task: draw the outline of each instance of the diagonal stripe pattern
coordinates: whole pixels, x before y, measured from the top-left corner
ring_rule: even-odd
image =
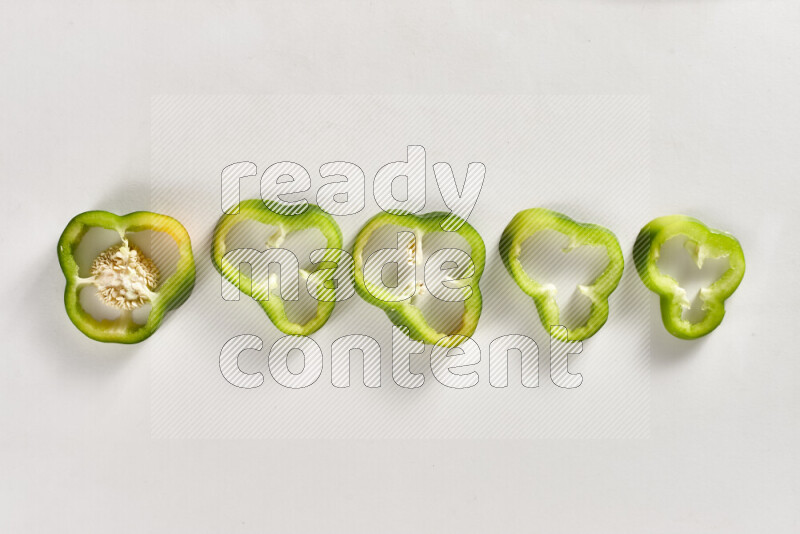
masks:
[[[197,283],[190,300],[168,318],[146,348],[151,364],[151,430],[154,438],[204,439],[211,438],[587,438],[637,439],[649,436],[649,362],[650,296],[633,271],[630,253],[636,233],[649,214],[649,101],[642,96],[217,96],[173,95],[152,98],[151,210],[177,217],[191,234],[197,265]],[[355,208],[336,217],[349,247],[360,226],[389,200],[393,187],[375,189],[373,182],[379,171],[394,162],[412,164],[407,199],[425,198],[422,211],[465,209],[454,196],[442,197],[432,166],[447,162],[455,179],[475,180],[481,163],[484,175],[478,200],[468,218],[487,244],[487,265],[481,284],[485,307],[474,338],[481,360],[454,373],[476,372],[477,383],[467,374],[458,379],[461,389],[440,383],[447,362],[465,355],[432,355],[434,347],[417,345],[391,326],[384,313],[353,296],[339,303],[327,324],[313,335],[303,354],[291,349],[298,342],[280,333],[251,298],[225,302],[220,293],[220,277],[208,258],[211,233],[218,217],[238,200],[261,196],[264,171],[283,161],[272,173],[291,171],[293,188],[303,187],[306,169],[311,183],[306,193],[283,195],[291,201],[336,198],[337,206]],[[568,354],[574,347],[551,347],[550,337],[539,321],[532,301],[509,279],[496,250],[502,230],[515,212],[539,205],[614,229],[626,254],[626,269],[618,289],[610,298],[610,320],[596,336],[582,343],[582,353]],[[301,268],[309,263],[309,250],[325,247],[304,234],[291,244]],[[271,234],[245,228],[240,239],[258,251]],[[432,321],[449,319],[461,303],[454,302],[433,310]],[[342,185],[341,176],[358,177],[362,172],[365,186]],[[553,382],[568,383],[581,375],[580,387],[564,388]],[[398,193],[397,209],[416,207]],[[424,180],[412,180],[424,160]],[[299,308],[308,296],[301,279]],[[393,188],[402,192],[404,179],[397,179]],[[563,258],[548,259],[556,270]],[[236,387],[226,377],[250,385]],[[392,351],[405,357],[395,363]]]

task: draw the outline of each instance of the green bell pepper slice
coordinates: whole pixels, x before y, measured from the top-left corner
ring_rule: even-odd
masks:
[[[512,219],[502,234],[499,247],[502,260],[511,277],[526,294],[533,298],[542,324],[554,338],[569,341],[585,340],[594,335],[606,323],[609,312],[608,298],[617,287],[623,273],[624,257],[620,246],[614,233],[599,225],[577,222],[564,214],[541,208],[534,208],[519,212]],[[524,270],[519,259],[523,243],[533,235],[544,230],[553,230],[568,236],[571,243],[564,249],[565,253],[582,246],[597,246],[605,248],[608,258],[608,263],[605,269],[591,284],[578,286],[579,291],[591,300],[590,313],[586,323],[572,330],[558,329],[554,334],[551,326],[560,325],[560,310],[555,298],[556,287],[533,280]]]
[[[340,228],[331,216],[315,205],[309,204],[304,212],[292,215],[277,213],[280,205],[274,202],[266,202],[259,199],[251,199],[240,202],[238,206],[238,213],[226,214],[220,218],[214,231],[211,252],[213,262],[216,268],[222,275],[242,292],[255,299],[266,313],[271,322],[282,332],[288,335],[308,335],[318,330],[327,322],[335,307],[335,291],[333,277],[338,262],[343,240]],[[276,295],[267,295],[266,299],[261,300],[256,297],[261,291],[251,278],[241,273],[238,266],[223,258],[229,250],[226,240],[233,227],[245,220],[251,220],[278,228],[276,234],[264,245],[268,248],[278,248],[286,235],[292,232],[313,228],[317,228],[326,240],[327,248],[337,250],[325,256],[326,260],[318,263],[313,269],[300,269],[300,275],[305,278],[319,270],[324,279],[316,309],[315,316],[303,324],[293,322],[287,316],[283,299]]]
[[[640,277],[647,288],[659,295],[662,320],[667,331],[680,339],[695,339],[709,334],[722,322],[725,312],[724,304],[726,299],[732,295],[739,285],[745,273],[745,258],[740,244],[736,238],[730,234],[709,228],[699,220],[684,215],[672,215],[657,218],[645,225],[639,233],[634,246],[634,261]],[[705,259],[728,257],[729,267],[717,281],[699,291],[705,313],[701,321],[694,323],[682,318],[683,311],[692,306],[685,291],[674,278],[661,272],[656,265],[662,247],[670,238],[682,236],[687,239],[685,246],[692,256],[698,268],[702,268]]]
[[[59,262],[66,280],[65,305],[68,316],[75,326],[88,337],[97,341],[129,344],[141,342],[157,330],[167,312],[178,307],[189,297],[195,283],[195,267],[189,235],[178,221],[168,216],[144,211],[136,212],[121,216],[105,211],[87,211],[76,216],[69,222],[59,239],[57,250]],[[136,247],[128,242],[127,234],[147,230],[166,233],[174,239],[178,247],[179,257],[176,271],[163,282],[159,281],[156,265]],[[82,277],[75,256],[76,249],[87,232],[94,227],[116,231],[120,237],[120,243],[104,251],[94,260],[89,277]],[[80,301],[80,291],[91,285],[96,286],[101,300],[107,305],[121,311],[119,318],[98,320],[82,307]],[[133,320],[132,311],[147,302],[152,305],[145,324],[138,324]]]
[[[383,212],[371,218],[360,230],[355,240],[353,253],[355,282],[356,291],[365,301],[382,309],[394,325],[407,327],[409,338],[429,344],[435,344],[445,337],[452,336],[450,346],[456,346],[474,333],[480,317],[482,308],[482,297],[479,284],[485,265],[485,246],[483,240],[477,231],[465,221],[455,232],[463,238],[470,247],[470,256],[474,269],[471,273],[469,284],[462,287],[465,292],[469,290],[469,295],[464,301],[464,309],[458,329],[453,332],[441,332],[429,325],[421,309],[414,305],[412,298],[402,301],[389,301],[380,297],[380,290],[370,287],[364,276],[364,249],[374,231],[385,226],[397,226],[406,228],[415,234],[414,248],[409,251],[409,261],[413,257],[415,263],[422,264],[421,243],[422,237],[426,234],[445,231],[442,227],[453,228],[458,225],[453,222],[455,216],[446,212],[433,212],[419,216],[397,212]],[[422,284],[416,283],[421,290]]]

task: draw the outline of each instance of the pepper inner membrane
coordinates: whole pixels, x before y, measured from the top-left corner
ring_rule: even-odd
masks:
[[[413,295],[410,299],[402,301],[418,308],[430,327],[440,332],[446,333],[458,331],[461,325],[465,308],[464,301],[450,301],[442,300],[431,294],[424,284],[424,271],[425,263],[436,251],[447,248],[455,248],[471,254],[471,248],[465,239],[455,232],[438,231],[425,233],[416,231],[414,249],[405,251],[405,259],[411,264],[412,258],[415,273]],[[398,247],[398,233],[403,232],[415,233],[413,229],[397,225],[384,225],[374,230],[370,235],[363,249],[363,259],[365,263],[371,255],[379,249]],[[404,295],[411,292],[411,286],[398,287],[398,266],[392,263],[384,265],[381,275],[382,284],[389,288],[396,287],[399,295]],[[471,279],[467,277],[464,281],[453,283],[457,286],[469,286]],[[458,274],[458,269],[450,272],[456,279],[464,276]],[[365,283],[381,283],[376,280],[370,280],[365,273]]]
[[[692,254],[687,246],[691,246],[694,242],[690,241],[686,236],[679,235],[669,239],[662,244],[656,264],[657,269],[663,274],[670,276],[676,280],[690,302],[690,306],[683,309],[682,318],[693,324],[699,323],[704,319],[706,312],[703,308],[704,302],[699,291],[710,286],[728,270],[730,265],[728,257],[712,258],[704,258],[702,267],[698,267]]]
[[[122,237],[117,231],[95,227],[88,230],[75,249],[75,258],[81,278],[92,279],[92,283],[80,289],[79,300],[81,307],[96,320],[121,320],[127,316],[136,324],[145,324],[153,304],[145,294],[159,291],[158,286],[176,272],[179,255],[178,246],[173,237],[166,233],[149,230],[125,233]],[[147,282],[143,277],[149,274],[155,275],[145,292],[137,285]]]
[[[527,276],[542,286],[551,286],[555,291],[555,301],[559,308],[559,322],[569,330],[577,328],[586,324],[590,316],[592,300],[579,291],[578,285],[591,285],[597,277],[601,275],[608,266],[609,260],[606,248],[602,246],[583,245],[567,251],[570,244],[570,237],[555,230],[545,229],[535,233],[522,243],[519,259],[521,265]]]

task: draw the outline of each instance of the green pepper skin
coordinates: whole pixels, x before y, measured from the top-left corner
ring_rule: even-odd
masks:
[[[522,246],[525,241],[536,233],[545,230],[553,230],[570,237],[570,244],[563,252],[568,252],[580,246],[601,246],[606,250],[609,261],[604,271],[588,286],[579,286],[580,292],[591,300],[591,306],[589,318],[585,324],[568,332],[570,341],[584,340],[590,338],[606,323],[609,312],[608,298],[619,284],[624,269],[624,257],[617,239],[613,232],[601,226],[577,222],[563,214],[541,208],[534,208],[519,212],[512,219],[502,234],[499,247],[502,260],[510,275],[523,291],[534,300],[541,322],[553,337],[567,341],[561,329],[554,336],[551,327],[560,324],[560,311],[555,298],[555,287],[540,283],[530,278],[524,270],[519,260]]]
[[[455,232],[463,238],[471,248],[470,255],[475,269],[469,285],[472,294],[464,301],[464,311],[458,331],[448,333],[440,332],[429,325],[421,310],[412,304],[410,300],[397,302],[383,300],[375,296],[367,289],[363,273],[365,259],[364,249],[372,233],[381,227],[391,225],[407,228],[414,232],[418,239],[424,234],[444,231],[441,224],[445,223],[451,228],[456,226],[453,222],[453,215],[446,212],[433,212],[419,216],[389,212],[385,212],[372,217],[360,230],[355,240],[353,254],[355,269],[355,290],[365,301],[382,309],[394,325],[406,327],[410,338],[431,345],[435,344],[445,337],[452,336],[449,346],[456,346],[474,333],[480,317],[482,308],[482,296],[478,285],[485,266],[485,246],[481,237],[475,229],[465,221]]]
[[[678,338],[690,340],[710,334],[722,321],[725,313],[724,302],[732,295],[739,285],[745,273],[745,258],[740,244],[736,238],[730,234],[709,228],[699,220],[684,215],[672,215],[654,219],[641,229],[634,246],[634,261],[640,277],[647,288],[659,295],[662,320],[667,331]],[[674,278],[659,271],[656,265],[663,243],[676,236],[686,236],[687,248],[692,255],[698,268],[702,268],[705,259],[727,257],[729,261],[729,268],[717,281],[699,292],[706,313],[702,321],[693,323],[682,318],[683,311],[691,306],[685,292]]]
[[[339,226],[331,216],[312,203],[304,212],[294,215],[278,214],[269,207],[277,208],[277,204],[256,199],[240,201],[238,214],[225,214],[219,220],[214,232],[211,252],[213,263],[218,271],[241,291],[251,297],[255,291],[251,278],[240,273],[238,265],[234,265],[223,258],[227,251],[226,239],[232,228],[241,221],[249,219],[267,225],[277,227],[286,233],[314,228],[318,228],[327,241],[327,248],[341,249],[343,241]],[[272,295],[266,300],[256,300],[273,324],[282,332],[288,335],[305,336],[317,331],[327,322],[335,307],[335,300],[318,300],[315,316],[305,324],[300,324],[290,321],[286,314],[284,302],[280,297]],[[318,263],[313,272],[323,269],[335,269],[337,257],[331,260]]]
[[[70,319],[76,327],[88,337],[98,341],[131,344],[140,342],[152,335],[158,328],[167,312],[180,306],[190,295],[195,283],[195,267],[189,235],[178,221],[168,216],[144,211],[135,212],[122,216],[105,211],[87,211],[76,216],[68,223],[59,240],[57,248],[58,259],[66,280],[65,295],[65,308]],[[151,309],[146,322],[140,325],[127,318],[112,320],[97,320],[81,307],[79,296],[82,289],[91,284],[91,280],[79,277],[79,269],[74,256],[75,250],[83,237],[93,226],[118,232],[121,239],[128,233],[149,230],[167,233],[175,240],[180,256],[175,273],[156,287]]]

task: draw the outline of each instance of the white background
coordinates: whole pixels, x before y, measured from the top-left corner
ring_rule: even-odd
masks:
[[[2,247],[2,372],[0,376],[0,530],[7,532],[230,532],[395,531],[738,532],[799,530],[797,360],[791,337],[796,319],[797,214],[794,206],[800,102],[797,97],[800,9],[794,1],[570,1],[479,5],[401,2],[388,9],[372,3],[281,4],[219,3],[4,3],[0,11],[0,168],[3,176]],[[150,99],[157,93],[385,93],[646,94],[651,98],[651,214],[690,213],[734,233],[742,241],[749,269],[722,326],[709,337],[693,344],[671,339],[655,320],[652,329],[650,440],[395,441],[150,440],[149,353],[95,343],[83,338],[65,318],[54,244],[67,221],[77,212],[98,207],[121,213],[145,207],[149,199]]]

